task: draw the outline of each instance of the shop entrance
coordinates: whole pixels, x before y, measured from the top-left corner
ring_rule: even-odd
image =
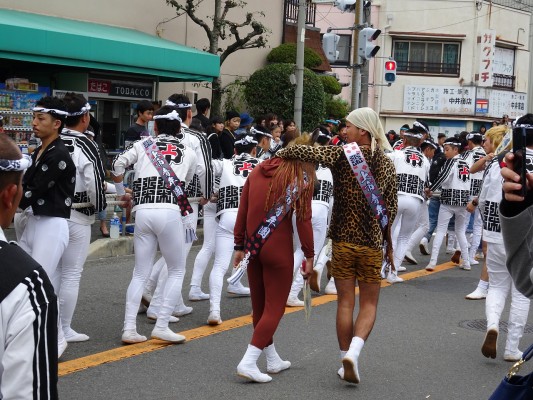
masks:
[[[97,99],[95,116],[101,126],[102,134],[102,142],[107,152],[118,152],[124,148],[124,135],[127,130],[133,123],[133,113],[132,106],[134,103],[127,101]]]

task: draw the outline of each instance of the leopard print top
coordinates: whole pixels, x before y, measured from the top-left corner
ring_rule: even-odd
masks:
[[[375,248],[381,248],[383,241],[383,236],[378,222],[354,174],[341,146],[324,146],[314,147],[302,145],[294,145],[278,152],[276,156],[287,159],[298,159],[308,162],[319,163],[331,169],[334,183],[333,188],[334,200],[332,216],[328,235],[333,241],[344,242]],[[393,221],[397,212],[397,185],[394,164],[381,150],[376,150],[372,156],[370,149],[360,148],[379,188],[389,213],[389,220]]]

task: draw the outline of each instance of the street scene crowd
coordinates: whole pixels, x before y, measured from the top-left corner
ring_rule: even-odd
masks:
[[[291,368],[291,363],[277,353],[273,337],[287,307],[308,307],[310,291],[337,296],[336,330],[339,348],[338,378],[356,385],[361,382],[358,359],[375,323],[381,280],[402,285],[402,273],[418,262],[411,251],[416,247],[431,259],[424,269],[433,272],[443,242],[452,262],[467,273],[479,274],[479,283],[465,299],[485,301],[486,333],[480,347],[483,356],[517,362],[528,343],[521,343],[533,292],[529,251],[532,195],[530,175],[521,177],[519,167],[533,173],[533,115],[527,114],[511,122],[506,115],[491,126],[449,137],[440,132],[434,138],[426,121],[418,119],[386,134],[377,113],[370,108],[355,108],[341,122],[330,118],[310,132],[301,132],[293,120],[280,120],[277,115],[254,116],[229,110],[224,117],[209,116],[210,100],[201,98],[194,105],[184,94],[173,94],[160,106],[147,101],[137,103],[137,122],[126,132],[126,148],[112,160],[108,177],[95,139],[100,132],[85,96],[69,92],[62,98],[43,96],[33,109],[33,150],[24,157],[11,139],[0,133],[0,224],[4,230],[14,223],[18,244],[9,243],[0,229],[0,324],[0,398],[57,398],[57,362],[69,347],[93,338],[75,330],[78,293],[89,248],[92,224],[98,219],[103,240],[111,240],[105,216],[107,207],[121,206],[134,242],[135,265],[126,295],[123,330],[117,333],[125,346],[149,340],[137,328],[138,313],[156,322],[149,337],[178,345],[188,339],[171,328],[194,309],[187,302],[209,301],[206,325],[224,325],[223,291],[251,299],[254,333],[236,370],[239,376],[258,383],[271,382],[272,375]],[[195,239],[201,212],[204,235],[201,249],[194,261],[191,282],[184,282],[186,262]],[[511,306],[503,351],[497,350],[500,321],[508,296]],[[516,153],[517,132],[524,138],[522,153]],[[267,369],[261,372],[256,362],[264,352]],[[131,185],[124,179],[129,171],[134,175]],[[322,276],[327,274],[327,285],[321,288]],[[153,135],[146,127],[154,120]],[[249,288],[240,279],[247,274]],[[207,280],[209,292],[201,290]]]

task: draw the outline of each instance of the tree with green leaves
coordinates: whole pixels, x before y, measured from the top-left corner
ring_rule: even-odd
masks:
[[[219,55],[221,67],[229,55],[237,51],[252,48],[262,48],[266,46],[266,41],[269,31],[258,19],[266,16],[260,11],[246,13],[244,21],[240,22],[233,22],[228,14],[234,9],[247,7],[247,3],[240,0],[210,0],[209,3],[213,3],[213,13],[203,16],[199,6],[206,0],[166,0],[167,4],[175,8],[178,16],[186,14],[193,22],[202,28],[206,34],[209,44],[204,50],[212,54]],[[220,115],[221,100],[223,91],[220,78],[215,78],[212,84],[212,113]],[[229,40],[227,47],[221,47],[220,42]]]

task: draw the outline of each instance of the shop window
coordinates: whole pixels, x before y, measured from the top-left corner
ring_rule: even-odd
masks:
[[[422,74],[427,75],[440,75],[459,76],[460,68],[460,43],[454,42],[442,42],[430,41],[432,42],[401,40],[395,40],[393,46],[394,52],[393,57],[397,63],[397,69],[398,73]]]

